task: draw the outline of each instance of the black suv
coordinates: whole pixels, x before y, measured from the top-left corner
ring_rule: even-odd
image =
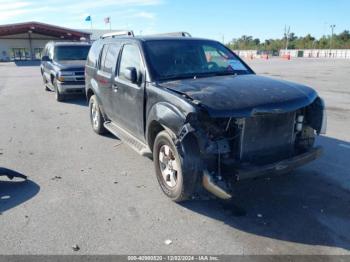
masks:
[[[89,54],[86,67],[86,93],[88,98],[92,128],[96,133],[101,134],[107,130],[121,139],[141,154],[153,157],[157,179],[164,193],[173,200],[179,202],[187,199],[202,186],[220,199],[230,199],[234,185],[239,181],[266,175],[286,173],[319,157],[323,149],[314,146],[316,136],[325,132],[326,124],[325,107],[323,101],[313,89],[299,84],[257,76],[252,69],[230,50],[219,42],[188,37],[179,37],[151,36],[147,37],[117,36],[99,40],[94,43]]]
[[[49,42],[44,48],[41,66],[41,72],[45,86],[45,90],[49,91],[50,90],[56,92],[56,100],[60,102],[64,100],[66,95],[75,94],[85,94],[85,82],[84,69],[88,53],[91,46],[89,43],[77,42]]]

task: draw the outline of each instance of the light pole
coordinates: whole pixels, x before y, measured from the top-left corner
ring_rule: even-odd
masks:
[[[330,54],[331,56],[333,45],[334,31],[334,30],[336,26],[337,25],[330,25],[331,31],[330,47]]]

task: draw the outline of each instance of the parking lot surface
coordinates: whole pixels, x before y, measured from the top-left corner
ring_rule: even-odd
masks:
[[[246,61],[258,74],[294,81],[312,86],[325,98],[328,109],[328,134],[317,141],[325,147],[325,154],[321,159],[294,172],[290,175],[246,182],[238,185],[234,194],[236,207],[225,207],[220,201],[209,199],[194,200],[181,205],[173,203],[164,196],[157,184],[152,161],[140,156],[112,136],[96,136],[90,126],[87,106],[84,98],[73,98],[64,103],[57,103],[52,92],[44,91],[38,65],[26,64],[0,63],[0,166],[15,170],[30,177],[27,182],[12,182],[0,176],[0,254],[231,254],[350,254],[350,62],[345,60],[291,60],[272,59]],[[74,245],[81,247],[77,253],[71,249]]]

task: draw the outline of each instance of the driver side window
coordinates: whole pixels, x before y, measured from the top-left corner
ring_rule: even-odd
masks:
[[[128,80],[127,79],[124,74],[127,68],[135,68],[138,75],[139,76],[141,75],[142,69],[142,61],[139,49],[136,45],[135,45],[128,44],[124,46],[122,53],[119,70],[118,74],[120,79],[124,80]]]

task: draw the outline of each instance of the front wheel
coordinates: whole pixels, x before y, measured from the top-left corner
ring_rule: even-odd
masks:
[[[59,90],[57,86],[57,80],[54,80],[54,81],[55,97],[57,102],[63,102],[65,100],[65,96],[59,92]]]
[[[94,95],[90,97],[89,103],[90,119],[93,130],[98,134],[102,134],[106,133],[106,130],[104,126],[104,118],[101,112],[100,107],[97,100],[95,95]]]
[[[171,137],[167,131],[162,131],[156,137],[154,145],[153,156],[157,179],[162,190],[169,198],[176,202],[182,202],[189,199],[193,194],[196,188],[198,179],[198,170],[196,164],[196,162],[189,152],[184,151],[184,157],[181,157]],[[190,166],[188,162],[184,158],[190,159],[194,160]]]

